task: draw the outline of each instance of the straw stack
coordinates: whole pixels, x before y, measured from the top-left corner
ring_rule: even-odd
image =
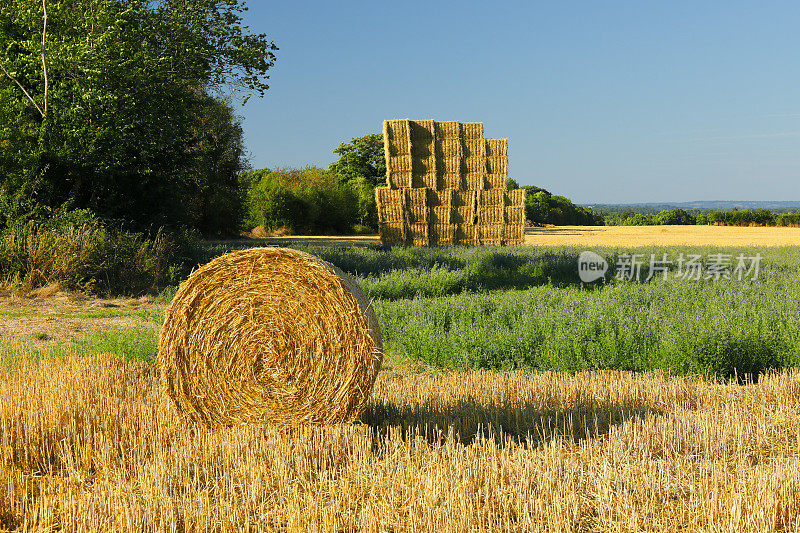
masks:
[[[181,285],[166,311],[159,342],[159,362],[162,384],[179,412],[189,419],[210,427],[252,424],[292,428],[306,424],[336,423],[355,421],[365,407],[382,359],[383,352],[379,327],[369,300],[351,279],[339,269],[309,254],[283,248],[253,248],[220,256],[196,271]]]
[[[395,189],[411,186],[412,178],[412,162],[410,128],[407,120],[390,120],[384,122],[383,128],[384,140],[384,149],[387,173],[387,182],[390,188]]]
[[[421,121],[409,121],[409,127],[411,143],[411,153],[413,157],[412,164],[412,182],[411,187],[416,188],[437,188],[437,170],[435,153],[434,132],[434,120],[423,120]]]
[[[430,120],[393,120],[384,122],[384,146],[386,154],[388,190],[398,191],[392,198],[385,190],[376,189],[381,237],[383,244],[441,245],[446,244],[479,245],[523,244],[524,239],[524,212],[525,190],[507,191],[508,173],[507,139],[484,139],[482,123],[437,122]]]
[[[450,245],[454,244],[455,226],[450,224],[436,223],[430,225],[429,240],[430,245]]]
[[[409,223],[428,223],[427,194],[427,188],[418,188],[416,189],[405,189],[405,202],[407,217]]]

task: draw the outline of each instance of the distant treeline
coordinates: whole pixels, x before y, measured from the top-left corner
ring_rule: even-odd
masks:
[[[604,218],[602,213],[594,211],[588,207],[573,204],[570,200],[562,196],[553,195],[545,189],[533,186],[521,187],[526,190],[526,219],[535,224],[570,225],[580,225],[591,226],[604,224]],[[510,184],[510,189],[516,184]]]
[[[606,225],[642,226],[649,225],[719,225],[742,226],[800,226],[800,212],[777,213],[766,209],[740,209],[703,211],[674,208],[654,213],[646,213],[636,212],[632,209],[610,213],[604,213],[604,221]]]

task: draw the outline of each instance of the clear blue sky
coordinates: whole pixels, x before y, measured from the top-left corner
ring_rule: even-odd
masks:
[[[250,0],[244,22],[255,32],[266,33],[280,48],[265,97],[240,106],[252,167],[328,165],[336,158],[332,151],[339,143],[364,134],[380,132],[383,119],[396,118],[483,121],[486,137],[508,137],[510,173],[521,185],[537,185],[581,203],[670,202],[697,200],[800,200],[800,1],[650,1],[416,2],[267,2]]]

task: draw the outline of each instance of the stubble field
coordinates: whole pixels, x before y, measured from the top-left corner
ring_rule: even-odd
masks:
[[[714,242],[695,242],[693,246],[636,248],[642,254],[764,253],[763,276],[756,280],[683,279],[665,274],[647,282],[615,281],[589,288],[574,279],[577,248],[385,250],[340,246],[305,246],[352,273],[374,300],[390,352],[360,423],[287,432],[250,428],[208,431],[181,421],[159,387],[155,365],[157,332],[170,291],[157,298],[98,300],[60,294],[0,301],[4,366],[0,374],[0,527],[12,531],[800,531],[800,374],[795,369],[800,343],[797,248],[721,248]],[[628,248],[593,247],[612,262]],[[251,243],[209,245],[208,255]],[[746,362],[751,374],[735,376]]]

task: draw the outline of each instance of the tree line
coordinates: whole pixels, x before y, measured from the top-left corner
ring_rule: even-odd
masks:
[[[609,225],[642,226],[651,225],[714,225],[737,226],[800,226],[800,212],[777,213],[766,209],[742,209],[720,210],[686,210],[678,208],[674,208],[653,213],[644,213],[627,210],[609,213],[604,213],[604,224]]]

